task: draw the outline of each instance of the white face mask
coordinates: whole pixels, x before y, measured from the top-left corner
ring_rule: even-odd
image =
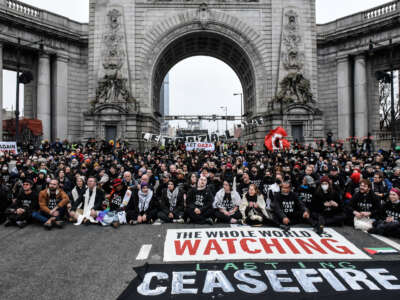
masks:
[[[329,185],[327,184],[322,184],[321,186],[322,190],[326,192],[329,188]]]

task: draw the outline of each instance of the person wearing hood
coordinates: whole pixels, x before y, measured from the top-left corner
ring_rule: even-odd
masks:
[[[255,184],[250,184],[248,192],[244,194],[240,207],[240,211],[242,215],[244,223],[254,226],[260,226],[264,224],[273,224],[273,217],[271,211],[270,212],[271,207],[268,207],[265,201],[263,195],[259,191]]]
[[[273,175],[272,171],[268,170],[265,171],[265,175],[262,182],[262,187],[261,191],[264,197],[267,206],[270,207],[271,204],[273,200],[273,196],[275,192],[276,193],[280,191],[280,186],[279,188],[280,181],[278,184],[278,180],[282,180],[281,175],[278,174],[278,178],[274,178]]]
[[[158,218],[162,221],[168,223],[179,223],[181,224],[185,222],[183,218],[184,214],[184,192],[182,188],[176,187],[173,181],[169,180],[167,184],[167,187],[163,189],[160,199],[160,208],[157,214]]]
[[[190,190],[187,195],[186,204],[187,202],[186,214],[189,218],[192,223],[199,224],[208,224],[212,225],[213,223],[214,212],[213,209],[213,197],[211,193],[207,188],[207,179],[205,176],[201,176],[198,181],[197,187]]]
[[[396,188],[392,188],[389,194],[389,201],[385,203],[381,211],[382,212],[380,218],[373,223],[373,227],[367,233],[373,234],[377,234],[391,237],[400,238],[400,189]]]
[[[315,182],[314,180],[311,176],[307,175],[303,177],[302,184],[299,186],[298,191],[298,195],[301,201],[304,203],[308,210],[311,210],[313,198],[313,195],[315,191]]]
[[[226,180],[223,183],[223,188],[218,191],[215,196],[213,206],[215,210],[215,215],[218,221],[222,223],[229,223],[233,224],[240,223],[242,219],[242,215],[239,209],[241,202],[240,196],[237,192],[232,190],[231,184]]]
[[[355,171],[350,175],[350,177],[345,187],[344,202],[345,204],[349,204],[351,201],[354,195],[359,192],[360,188],[360,182],[362,178],[361,172]]]
[[[153,191],[149,188],[149,184],[146,182],[142,182],[139,189],[134,190],[132,198],[127,207],[127,216],[128,224],[133,225],[149,223],[151,224],[156,220],[158,208],[156,199],[155,199]]]
[[[343,203],[340,198],[337,192],[333,187],[330,178],[325,176],[320,179],[320,184],[315,191],[312,200],[310,209],[312,218],[318,222],[319,226],[343,226],[346,216]]]

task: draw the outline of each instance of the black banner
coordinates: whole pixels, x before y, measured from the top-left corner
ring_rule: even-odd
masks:
[[[120,296],[119,300],[136,299],[227,299],[233,300],[240,299],[252,300],[263,299],[363,299],[400,299],[400,261],[382,262],[371,261],[367,262],[337,262],[275,262],[255,263],[250,262],[234,263],[196,264],[146,265],[135,269],[137,276]]]

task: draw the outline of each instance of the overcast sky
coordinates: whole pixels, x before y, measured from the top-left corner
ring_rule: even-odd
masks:
[[[241,91],[241,85],[236,75],[229,66],[211,57],[192,57],[182,61],[173,67],[170,72],[170,114],[225,114],[225,112],[221,107],[228,106],[228,114],[240,115],[240,97],[234,97],[233,93]],[[345,16],[389,2],[385,0],[317,0],[317,23],[325,23],[336,19]],[[42,8],[81,22],[88,22],[88,0],[22,0],[24,2],[37,7]],[[4,102],[3,106],[9,108],[13,105],[15,97],[15,75],[11,72],[5,71],[3,86]],[[219,125],[223,130],[225,125],[222,121]],[[216,124],[211,126],[216,129]]]

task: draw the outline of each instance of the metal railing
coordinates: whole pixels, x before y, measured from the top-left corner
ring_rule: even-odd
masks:
[[[14,10],[19,13],[23,14],[27,16],[39,18],[41,13],[41,10],[32,6],[26,4],[19,1],[13,0],[7,0],[7,8]]]
[[[399,7],[399,1],[395,1],[393,2],[387,3],[383,5],[379,6],[363,12],[363,18],[366,19],[371,19],[383,16],[384,15],[397,11],[397,10]]]

